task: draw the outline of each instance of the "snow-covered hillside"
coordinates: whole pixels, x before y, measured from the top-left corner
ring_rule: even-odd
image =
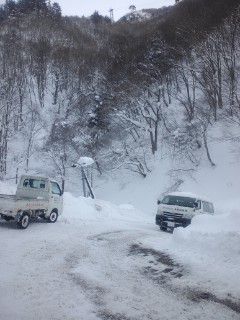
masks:
[[[103,179],[97,180],[96,191],[98,197],[104,199],[117,203],[125,202],[135,206],[137,208],[152,215],[155,213],[157,200],[164,193],[168,191],[180,191],[191,192],[208,198],[212,200],[215,206],[217,213],[222,213],[240,208],[240,197],[239,193],[240,187],[240,179],[238,179],[240,171],[240,164],[239,160],[240,152],[238,145],[238,139],[233,139],[233,131],[237,135],[237,130],[229,130],[227,135],[225,126],[216,126],[211,132],[209,138],[209,149],[215,162],[216,166],[212,168],[204,154],[201,158],[200,164],[197,168],[188,162],[181,162],[171,159],[169,155],[155,160],[153,172],[144,179],[137,175],[126,172],[121,172],[111,173]],[[228,140],[228,133],[232,138]]]

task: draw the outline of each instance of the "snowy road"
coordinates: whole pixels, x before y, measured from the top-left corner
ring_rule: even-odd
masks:
[[[175,261],[167,254],[144,246],[144,240],[150,237],[162,238],[171,237],[171,235],[160,232],[154,225],[143,220],[139,222],[116,218],[114,222],[107,219],[73,221],[67,218],[63,218],[54,225],[39,222],[32,224],[26,231],[19,231],[11,224],[0,221],[0,320],[51,320],[55,319],[90,320],[98,319],[103,320],[166,320],[174,319],[183,320],[202,319],[221,320],[240,319],[240,311],[237,304],[232,303],[228,300],[221,299],[214,295],[185,286],[185,278],[189,272],[187,266],[182,265]]]

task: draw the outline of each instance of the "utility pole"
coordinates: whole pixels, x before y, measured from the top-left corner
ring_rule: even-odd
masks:
[[[110,12],[110,16],[111,22],[114,22],[114,11],[115,10],[111,9],[108,11]]]
[[[82,182],[83,194],[84,197],[88,197],[90,196],[93,200],[95,197],[93,190],[93,184],[92,167],[95,162],[92,158],[85,157],[81,157],[78,162],[73,164],[72,167],[73,168],[80,168],[81,172],[81,178]],[[86,172],[85,170],[86,168]]]

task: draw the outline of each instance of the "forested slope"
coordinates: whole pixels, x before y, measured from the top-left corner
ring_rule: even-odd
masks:
[[[211,166],[216,166],[208,146],[208,132],[219,121],[226,127],[233,126],[239,129],[240,119],[239,73],[240,37],[240,18],[239,1],[195,0],[184,0],[175,6],[164,9],[166,14],[161,10],[150,19],[143,21],[122,21],[112,23],[110,19],[95,13],[90,18],[63,17],[59,5],[42,0],[21,0],[16,2],[8,1],[0,9],[0,108],[1,112],[0,149],[0,171],[1,179],[9,179],[14,177],[16,173],[30,172],[52,175],[64,180],[68,178],[67,168],[81,156],[92,156],[96,161],[98,173],[102,174],[107,170],[122,168],[133,171],[145,178],[152,169],[157,156],[167,155],[182,162],[189,162],[192,166],[197,167],[202,156],[207,158]],[[229,139],[239,139],[234,135],[229,135]]]

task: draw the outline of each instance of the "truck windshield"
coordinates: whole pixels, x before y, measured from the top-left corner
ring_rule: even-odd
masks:
[[[194,198],[187,197],[175,196],[168,195],[167,197],[166,195],[162,201],[162,204],[171,205],[175,205],[179,206],[184,207],[194,208],[195,206],[196,199]]]

